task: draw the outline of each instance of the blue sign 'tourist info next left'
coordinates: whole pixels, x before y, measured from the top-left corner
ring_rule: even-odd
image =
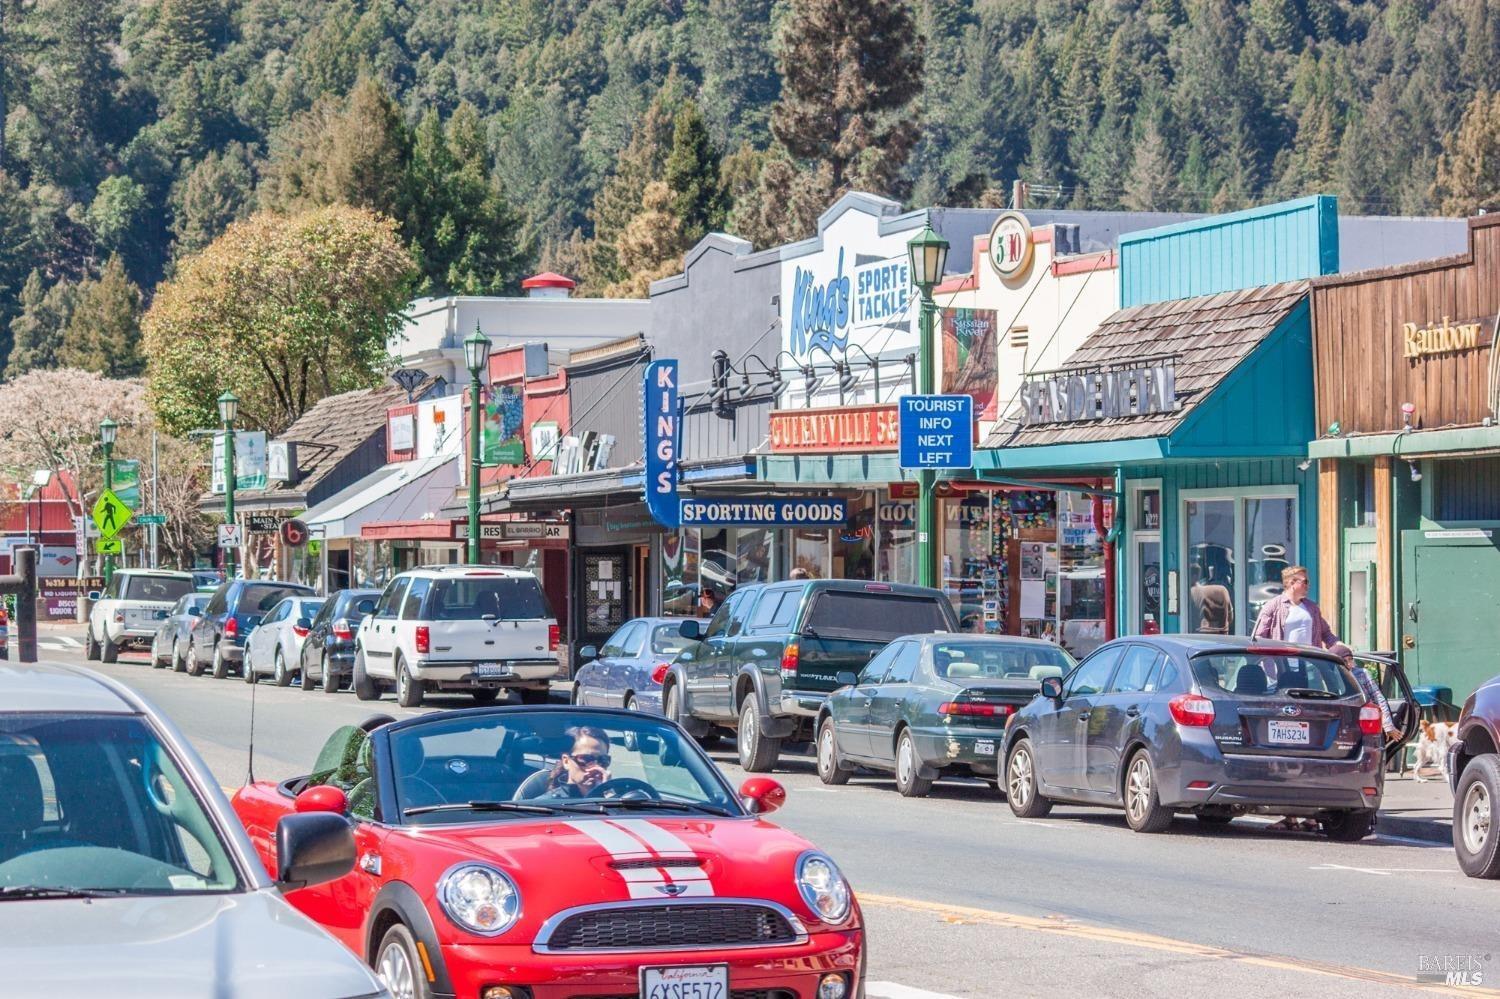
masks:
[[[652,361],[646,368],[643,377],[644,453],[644,488],[646,504],[654,519],[665,527],[676,528],[680,526],[678,498],[679,456],[678,362],[674,359]]]
[[[973,464],[973,398],[967,395],[949,395],[908,395],[901,397],[899,415],[899,464],[902,469],[967,469]]]

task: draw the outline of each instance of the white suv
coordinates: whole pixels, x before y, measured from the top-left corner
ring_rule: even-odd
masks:
[[[86,640],[86,659],[115,663],[120,649],[126,646],[149,647],[161,623],[170,613],[179,598],[195,592],[192,573],[145,569],[120,569],[115,571],[105,589],[90,594],[93,604],[89,616]]]
[[[365,619],[357,632],[353,671],[354,690],[361,700],[377,700],[383,687],[393,686],[401,706],[418,707],[429,690],[470,692],[479,703],[492,702],[502,690],[517,690],[524,703],[544,703],[548,697],[551,679],[558,675],[559,628],[537,578],[527,571],[497,566],[455,565],[417,568],[396,576],[384,589],[373,614]]]

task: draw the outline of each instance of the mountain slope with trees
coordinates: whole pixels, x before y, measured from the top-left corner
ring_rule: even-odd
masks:
[[[1349,213],[1462,214],[1500,202],[1500,0],[319,0],[0,0],[0,360],[9,376],[64,363],[118,376],[140,372],[139,317],[163,282],[231,225],[262,211],[300,213],[337,203],[387,214],[419,270],[416,289],[430,293],[508,293],[536,266],[577,273],[590,293],[639,294],[706,230],[725,227],[761,244],[805,235],[828,200],[852,183],[915,204],[1003,204],[1013,179],[1026,180],[1035,205],[1211,211],[1312,192],[1338,193]]]

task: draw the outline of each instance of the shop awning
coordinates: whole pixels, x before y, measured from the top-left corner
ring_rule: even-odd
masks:
[[[485,513],[520,510],[538,511],[566,509],[597,504],[625,493],[639,500],[644,486],[644,471],[639,465],[625,468],[606,469],[574,475],[537,477],[510,480],[504,493],[481,497],[481,511]],[[689,487],[752,480],[754,475],[753,459],[748,456],[735,456],[730,458],[684,463],[680,481],[682,486]],[[457,519],[466,515],[466,509],[451,506],[447,512]]]
[[[363,524],[393,521],[431,520],[439,517],[442,506],[451,499],[458,485],[458,456],[449,454],[413,461],[389,464],[309,510],[302,518],[317,536],[320,528],[324,539],[360,537]]]
[[[898,455],[893,452],[856,454],[781,454],[761,455],[757,457],[758,480],[766,485],[841,486],[868,488],[871,484],[894,482],[917,478],[915,472],[906,472],[900,468]]]
[[[1359,458],[1390,456],[1408,459],[1430,456],[1472,453],[1492,453],[1500,448],[1500,426],[1482,427],[1464,427],[1327,438],[1312,441],[1307,448],[1308,456],[1315,459]]]

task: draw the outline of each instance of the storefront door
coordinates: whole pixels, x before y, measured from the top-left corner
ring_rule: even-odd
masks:
[[[632,590],[629,577],[633,555],[632,548],[586,549],[578,553],[574,607],[574,649],[587,645],[601,646],[631,615]]]
[[[1182,580],[1182,632],[1248,635],[1263,605],[1281,592],[1281,570],[1298,562],[1298,512],[1295,491],[1284,487],[1251,487],[1226,495],[1218,491],[1184,490],[1181,495],[1182,564],[1186,567]]]
[[[1404,592],[1398,609],[1403,617],[1403,664],[1413,684],[1449,686],[1455,704],[1461,704],[1477,686],[1500,671],[1500,617],[1494,610],[1500,603],[1500,549],[1495,542],[1498,532],[1487,529],[1402,532]]]

